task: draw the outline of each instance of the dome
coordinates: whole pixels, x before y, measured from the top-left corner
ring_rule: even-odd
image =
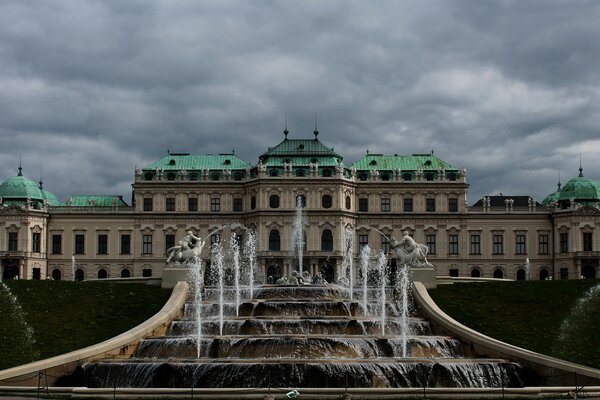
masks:
[[[547,206],[551,206],[557,202],[559,198],[560,194],[560,187],[559,190],[550,194],[542,201],[542,205]]]
[[[19,172],[17,176],[11,177],[9,178],[0,185],[0,198],[8,200],[21,200],[25,201],[27,198],[34,200],[43,201],[44,197],[37,184],[37,183],[22,175],[21,167],[19,167]]]
[[[62,203],[61,202],[57,197],[56,195],[43,189],[41,189],[41,194],[42,192],[43,199],[47,201],[48,205],[53,206],[58,206]]]
[[[580,172],[578,176],[568,181],[559,193],[556,201],[563,202],[567,202],[572,199],[578,203],[593,203],[600,202],[600,185],[596,182],[583,176],[582,168],[579,168]]]

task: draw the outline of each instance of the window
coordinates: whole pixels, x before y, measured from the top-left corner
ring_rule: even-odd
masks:
[[[302,194],[296,196],[296,204],[297,208],[299,205],[302,209],[303,208],[306,206],[306,196]]]
[[[41,278],[41,269],[39,268],[34,267],[33,269],[32,267],[32,279],[35,280],[40,280]]]
[[[452,277],[459,277],[459,269],[455,268],[450,268],[449,271],[449,276]]]
[[[328,229],[327,229],[322,232],[321,243],[321,250],[324,251],[333,251],[333,238],[332,231]]]
[[[152,275],[152,269],[148,268],[142,270],[142,276],[145,277],[151,277]]]
[[[104,269],[103,268],[99,270],[97,274],[98,279],[104,279],[108,278],[108,272]]]
[[[471,234],[470,237],[470,254],[481,254],[481,238],[479,234]]]
[[[436,254],[436,234],[427,234],[426,237],[426,244],[428,248],[428,253],[431,254]]]
[[[568,268],[560,268],[560,278],[561,280],[565,280],[568,279],[569,273]]]
[[[165,252],[169,249],[175,246],[175,235],[173,234],[165,234]]]
[[[583,251],[593,251],[593,237],[592,232],[584,232],[583,235]]]
[[[527,253],[526,244],[526,235],[524,234],[517,234],[516,237],[516,254],[525,254]]]
[[[381,236],[381,249],[385,254],[389,253],[390,249],[390,240],[388,236],[382,235]]]
[[[547,269],[546,268],[542,268],[539,272],[539,280],[548,280],[549,278],[549,273]]]
[[[410,173],[403,173],[402,175],[402,179],[406,181],[411,181],[412,179],[412,174]]]
[[[458,199],[456,198],[449,198],[448,201],[448,211],[451,212],[458,212]]]
[[[251,210],[257,209],[256,208],[257,203],[256,196],[252,196],[251,199]]]
[[[97,238],[97,254],[107,254],[108,252],[108,235],[104,234],[99,234]]]
[[[142,254],[147,255],[153,254],[152,253],[152,235],[150,234],[144,234],[142,239]]]
[[[381,200],[381,212],[390,212],[391,208],[391,199],[388,197],[382,197]]]
[[[413,198],[409,197],[405,197],[403,200],[403,211],[406,212],[413,212]]]
[[[327,209],[332,207],[332,196],[330,195],[323,195],[322,198],[322,207]]]
[[[368,245],[368,235],[366,234],[359,234],[358,238],[359,240],[359,248],[361,249]]]
[[[52,254],[62,254],[62,235],[60,234],[53,234],[52,237]]]
[[[459,251],[458,234],[450,234],[448,237],[448,254],[451,255],[459,255]]]
[[[143,201],[143,211],[153,211],[153,198],[144,198]]]
[[[436,207],[435,198],[427,198],[426,201],[426,211],[429,212],[434,212],[436,211]]]
[[[569,240],[569,236],[568,232],[563,232],[565,233],[560,233],[559,237],[560,249],[560,253],[565,253],[569,252],[569,246],[568,242]]]
[[[175,198],[169,197],[167,198],[166,199],[166,211],[175,211],[176,207],[175,206]]]
[[[269,202],[270,208],[279,208],[280,204],[280,199],[278,195],[271,195],[269,198]]]
[[[121,278],[127,278],[131,277],[131,273],[129,269],[125,268],[121,271]]]
[[[426,173],[425,176],[424,174],[425,180],[429,181],[433,181],[434,179],[434,174],[432,173]]]
[[[492,243],[493,247],[492,252],[494,254],[502,254],[504,253],[503,246],[503,235],[501,234],[494,234],[493,237]]]
[[[269,175],[272,177],[277,177],[278,175],[278,171],[276,169],[272,169],[269,171]]]
[[[526,271],[523,269],[521,268],[517,270],[516,279],[519,280],[526,280]]]
[[[220,210],[220,198],[211,198],[211,212],[219,212]]]
[[[332,171],[329,169],[323,169],[322,174],[323,177],[331,177],[332,175]]]
[[[239,212],[243,211],[243,199],[241,198],[234,198],[233,201],[233,211],[235,212]]]
[[[504,274],[502,270],[503,269],[498,268],[494,270],[493,274],[493,278],[498,279],[503,279]]]
[[[75,272],[75,280],[79,282],[84,280],[84,271],[81,269],[77,269]]]
[[[350,210],[351,208],[351,198],[350,196],[346,196],[345,199],[345,206],[346,210]]]
[[[538,239],[538,250],[539,254],[549,254],[549,238],[548,234],[539,234]]]
[[[280,251],[280,236],[279,231],[274,229],[270,231],[269,236],[269,250],[272,251]]]
[[[18,233],[16,232],[9,232],[8,235],[8,251],[18,251]]]
[[[62,274],[60,270],[58,269],[54,269],[51,274],[53,280],[61,280],[62,276]]]
[[[471,277],[479,278],[481,275],[481,271],[477,268],[473,268],[475,269],[472,269],[471,273]]]
[[[305,176],[305,172],[304,169],[297,169],[296,172],[296,176],[300,177],[304,177]]]
[[[197,212],[198,210],[198,199],[195,197],[189,197],[188,200],[188,211],[191,212]]]
[[[129,234],[121,234],[121,239],[120,254],[131,254],[131,235]]]
[[[35,253],[39,253],[41,250],[41,233],[37,232],[33,232],[32,235],[32,252]]]
[[[85,235],[83,234],[76,234],[75,237],[75,254],[85,254]]]
[[[359,198],[359,205],[358,203],[359,212],[368,212],[368,198]]]

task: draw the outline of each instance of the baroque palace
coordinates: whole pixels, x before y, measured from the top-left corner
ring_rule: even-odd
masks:
[[[469,206],[467,202],[467,172],[431,154],[397,155],[368,154],[352,165],[345,166],[341,156],[318,140],[318,130],[310,139],[289,139],[286,128],[284,140],[261,155],[256,164],[247,163],[234,154],[198,155],[172,153],[135,172],[132,205],[126,204],[120,195],[74,195],[62,201],[22,174],[22,168],[0,185],[0,259],[2,279],[91,279],[160,276],[165,267],[166,251],[191,231],[201,238],[226,224],[240,224],[255,230],[259,238],[257,251],[261,277],[280,277],[298,266],[293,251],[292,234],[297,202],[302,205],[305,224],[304,267],[313,274],[320,272],[331,282],[342,273],[346,228],[354,231],[354,257],[358,257],[362,246],[389,251],[389,237],[400,238],[405,231],[429,248],[428,260],[435,265],[438,275],[524,279],[564,279],[595,278],[599,274],[600,246],[600,185],[583,176],[583,171],[540,203],[531,197],[503,195],[486,196]],[[238,239],[243,240],[244,230],[237,228]]]

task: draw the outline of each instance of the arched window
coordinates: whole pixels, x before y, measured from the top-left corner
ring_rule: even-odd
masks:
[[[280,251],[280,234],[278,230],[274,229],[270,231],[269,236],[269,250],[274,251]]]
[[[498,268],[496,269],[495,269],[493,274],[493,278],[499,279],[503,279],[504,275],[502,269]]]
[[[539,272],[539,279],[542,280],[547,280],[549,277],[549,273],[547,269],[546,268],[542,268]]]
[[[211,180],[216,181],[220,179],[220,174],[218,173],[212,173],[210,176]]]
[[[458,277],[459,275],[459,270],[456,268],[453,268],[449,269],[449,276],[452,277]]]
[[[402,175],[402,179],[405,181],[411,181],[412,179],[412,174],[410,173],[403,173]]]
[[[52,279],[55,280],[61,280],[62,276],[62,274],[60,270],[58,269],[54,269],[52,272]]]
[[[142,276],[145,277],[151,277],[152,275],[152,269],[148,268],[146,268],[142,270]]]
[[[81,269],[77,269],[75,272],[75,280],[78,281],[83,281],[84,279],[84,271]]]
[[[516,280],[526,280],[526,271],[523,269],[521,268],[517,270]]]
[[[303,168],[302,170],[301,168],[296,170],[296,176],[300,177],[304,177],[305,176],[305,172]]]
[[[434,174],[432,173],[427,173],[424,175],[426,180],[429,181],[433,181],[434,179]]]
[[[199,179],[199,177],[198,173],[192,173],[189,175],[189,179],[193,181],[195,181]]]
[[[296,206],[298,206],[298,205],[302,208],[304,208],[306,205],[306,196],[302,194],[300,194],[296,196]]]
[[[346,196],[345,199],[345,208],[348,210],[352,209],[351,208],[351,198],[350,196]]]
[[[322,232],[321,243],[321,250],[324,251],[333,251],[333,238],[332,231],[328,229],[327,229]]]
[[[280,202],[279,196],[277,195],[271,195],[269,199],[269,202],[270,208],[279,208]]]
[[[98,272],[97,276],[99,280],[100,279],[106,279],[108,276],[108,272],[103,268],[101,268]]]
[[[256,209],[256,196],[252,196],[251,199],[251,208],[252,210]]]
[[[332,196],[327,194],[322,196],[322,207],[327,209],[332,207]]]
[[[129,269],[125,268],[121,271],[121,278],[127,278],[131,277],[131,274]]]
[[[477,268],[475,268],[471,270],[471,277],[477,278],[481,277],[481,271]]]
[[[167,180],[171,181],[175,180],[176,176],[176,173],[172,172],[168,172],[170,173],[167,173]]]

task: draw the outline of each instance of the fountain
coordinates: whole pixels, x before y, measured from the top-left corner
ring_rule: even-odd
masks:
[[[270,387],[275,383],[280,387],[409,387],[442,386],[456,387],[521,386],[520,365],[501,359],[466,358],[459,340],[434,334],[428,321],[410,314],[409,289],[411,272],[427,264],[425,249],[406,234],[401,241],[391,240],[392,255],[402,266],[393,288],[387,276],[388,257],[382,251],[376,256],[367,244],[360,250],[360,296],[354,296],[354,270],[347,285],[327,283],[313,276],[313,284],[306,284],[308,271],[302,269],[302,256],[299,256],[299,268],[285,284],[260,284],[255,287],[256,237],[251,230],[246,237],[243,256],[234,234],[227,248],[218,240],[213,240],[210,266],[217,276],[216,283],[202,282],[204,267],[199,256],[203,240],[189,250],[196,258],[179,260],[189,265],[193,286],[182,318],[173,321],[166,337],[152,337],[142,340],[132,358],[106,360],[85,364],[72,376],[81,378],[72,384],[91,387]],[[302,214],[297,212],[294,227],[299,233],[294,238],[302,237]],[[233,267],[233,280],[226,284],[225,270]],[[344,265],[353,266],[352,253],[347,251]],[[346,232],[346,251],[352,244],[351,235]],[[296,247],[302,255],[302,241]]]
[[[302,214],[303,202],[303,197],[299,194],[296,199],[296,217],[294,221],[293,230],[293,238],[294,248],[298,257],[298,271],[301,277],[302,276],[303,270],[303,262],[304,240],[304,231]]]

